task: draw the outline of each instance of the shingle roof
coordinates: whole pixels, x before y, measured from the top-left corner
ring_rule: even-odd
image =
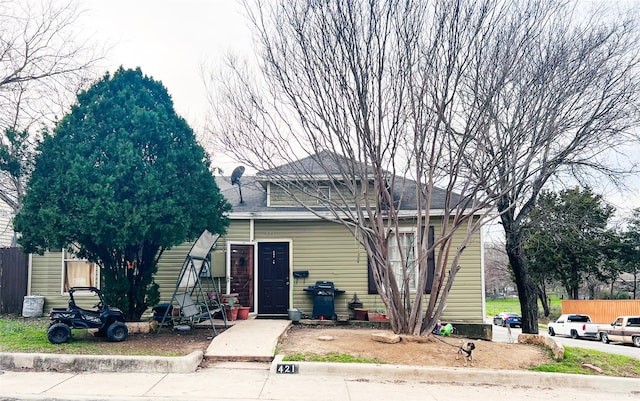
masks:
[[[241,183],[242,197],[244,202],[241,205],[239,190],[237,185],[232,185],[230,177],[224,177],[216,176],[216,182],[220,190],[223,195],[232,206],[234,212],[256,212],[274,210],[267,207],[267,193],[265,187],[252,176],[242,176]]]
[[[227,177],[217,177],[216,179],[222,193],[232,206],[234,212],[289,212],[306,211],[304,207],[300,206],[276,207],[267,207],[267,192],[263,183],[271,178],[286,176],[300,176],[307,180],[309,176],[326,176],[339,173],[338,162],[350,162],[342,156],[325,151],[315,155],[271,169],[258,172],[255,176],[242,176],[242,197],[244,201],[241,205],[238,187],[231,184],[231,179]],[[397,203],[401,199],[400,210],[416,210],[416,181],[395,176],[394,198]],[[444,210],[447,192],[439,188],[433,188],[431,196],[431,210]],[[323,210],[319,206],[317,210]]]
[[[341,173],[340,166],[345,166],[354,165],[364,172],[365,165],[359,162],[353,162],[347,158],[336,153],[325,150],[313,155],[270,169],[259,171],[255,176],[262,177],[289,175],[332,175]],[[373,171],[369,168],[369,172]]]

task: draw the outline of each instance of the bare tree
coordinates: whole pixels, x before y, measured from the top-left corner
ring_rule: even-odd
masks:
[[[503,295],[507,295],[508,289],[515,290],[515,284],[512,280],[510,274],[510,270],[508,266],[508,259],[504,247],[504,243],[492,243],[485,246],[484,260],[485,268],[485,286],[487,295],[491,294],[492,297]]]
[[[79,40],[75,27],[80,13],[74,2],[0,0],[0,198],[15,211],[19,210],[24,192],[25,179],[29,176],[35,146],[42,130],[50,126],[64,111],[72,101],[78,89],[86,84],[90,68],[98,59],[94,49],[84,40]]]
[[[543,188],[552,178],[572,176],[581,181],[598,175],[617,181],[626,170],[613,163],[616,149],[630,143],[638,143],[637,129],[639,121],[638,27],[637,12],[606,20],[606,10],[598,10],[591,14],[584,10],[576,11],[571,3],[567,5],[550,2],[530,2],[525,6],[514,5],[505,24],[499,28],[498,40],[488,44],[484,55],[487,62],[478,62],[477,101],[489,103],[492,110],[485,122],[491,135],[478,144],[488,156],[502,158],[493,168],[492,179],[486,182],[487,192],[502,193],[496,205],[505,234],[507,255],[517,284],[523,317],[523,332],[538,333],[536,287],[526,263],[523,250],[523,227]],[[477,175],[480,180],[486,177],[484,172]]]
[[[575,97],[562,97],[548,82],[559,84],[561,71],[534,64],[532,56],[558,58],[570,50],[573,39],[587,42],[589,30],[577,31],[564,27],[576,37],[554,36],[555,20],[563,21],[564,5],[556,2],[478,1],[308,1],[282,0],[275,3],[258,1],[246,7],[258,44],[259,73],[230,57],[228,74],[212,78],[211,103],[218,122],[211,129],[224,150],[255,170],[265,170],[278,185],[313,213],[347,227],[366,250],[378,291],[390,315],[394,332],[430,333],[441,314],[458,270],[461,255],[484,221],[483,217],[496,205],[505,223],[520,202],[527,202],[540,174],[552,176],[558,169],[544,158],[557,147],[565,145],[568,130],[563,130],[560,143],[537,140],[541,127],[534,127],[533,112],[555,94],[558,112],[577,106]],[[416,255],[401,245],[401,229],[413,224]],[[327,154],[336,155],[326,164],[319,157],[311,167],[295,162],[303,155]],[[436,251],[434,280],[428,281],[429,258]],[[562,78],[583,82],[585,78],[567,68]],[[434,219],[441,223],[432,243],[427,232]],[[517,285],[524,295],[530,290],[535,301],[535,286]],[[389,249],[402,249],[400,260],[391,260]],[[333,196],[329,197],[317,184],[330,186]],[[441,209],[437,218],[429,214],[436,203]],[[307,173],[308,180],[290,180],[293,173],[298,177]],[[526,74],[538,80],[525,87]],[[318,163],[326,180],[318,180]],[[570,153],[562,165],[575,160]],[[534,97],[525,101],[523,90]],[[428,285],[428,298],[420,291]],[[286,162],[288,169],[274,168]],[[564,127],[571,122],[556,121]],[[524,153],[530,147],[536,152]]]

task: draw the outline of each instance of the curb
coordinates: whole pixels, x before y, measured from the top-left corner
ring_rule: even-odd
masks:
[[[196,371],[203,358],[203,351],[195,351],[185,356],[175,357],[112,355],[89,355],[30,353],[0,353],[0,369],[34,369],[48,371],[78,371],[111,372],[182,373],[191,373]]]
[[[430,383],[441,383],[461,385],[512,385],[526,387],[551,388],[573,388],[583,390],[598,390],[610,393],[635,393],[640,394],[640,380],[633,378],[628,378],[588,375],[519,371],[509,371],[486,369],[462,368],[438,368],[417,366],[318,362],[282,362],[283,355],[277,355],[271,365],[270,374],[278,374],[276,365],[284,363],[291,365],[296,365],[295,373],[303,375],[335,375],[343,377],[347,380],[379,379],[393,381],[418,381]]]

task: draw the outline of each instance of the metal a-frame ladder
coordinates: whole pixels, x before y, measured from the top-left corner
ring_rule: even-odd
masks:
[[[193,319],[208,318],[215,335],[217,334],[213,318],[213,314],[219,311],[221,312],[225,328],[227,327],[226,315],[219,297],[220,289],[220,283],[216,286],[213,280],[211,267],[208,255],[220,236],[219,234],[212,234],[206,229],[196,241],[193,245],[184,262],[179,275],[170,303],[170,307],[165,310],[162,320],[158,328],[158,333],[168,319],[173,321],[173,316],[168,316],[172,311],[174,302],[181,308],[180,312],[183,318]],[[207,268],[209,273],[208,278],[211,279],[212,289],[214,287],[216,307],[212,309],[209,306],[209,299],[202,286],[201,279],[202,272],[206,271]],[[197,300],[203,300],[203,302],[196,305],[191,298],[195,291]]]

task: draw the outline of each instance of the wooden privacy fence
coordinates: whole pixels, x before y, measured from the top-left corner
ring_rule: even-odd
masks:
[[[11,248],[0,248],[0,313],[21,313],[24,297],[27,291],[28,267],[28,258],[18,246]]]
[[[602,324],[611,323],[619,316],[626,315],[640,315],[640,300],[562,300],[562,314],[569,314],[573,313],[578,314],[589,314],[593,322]]]

